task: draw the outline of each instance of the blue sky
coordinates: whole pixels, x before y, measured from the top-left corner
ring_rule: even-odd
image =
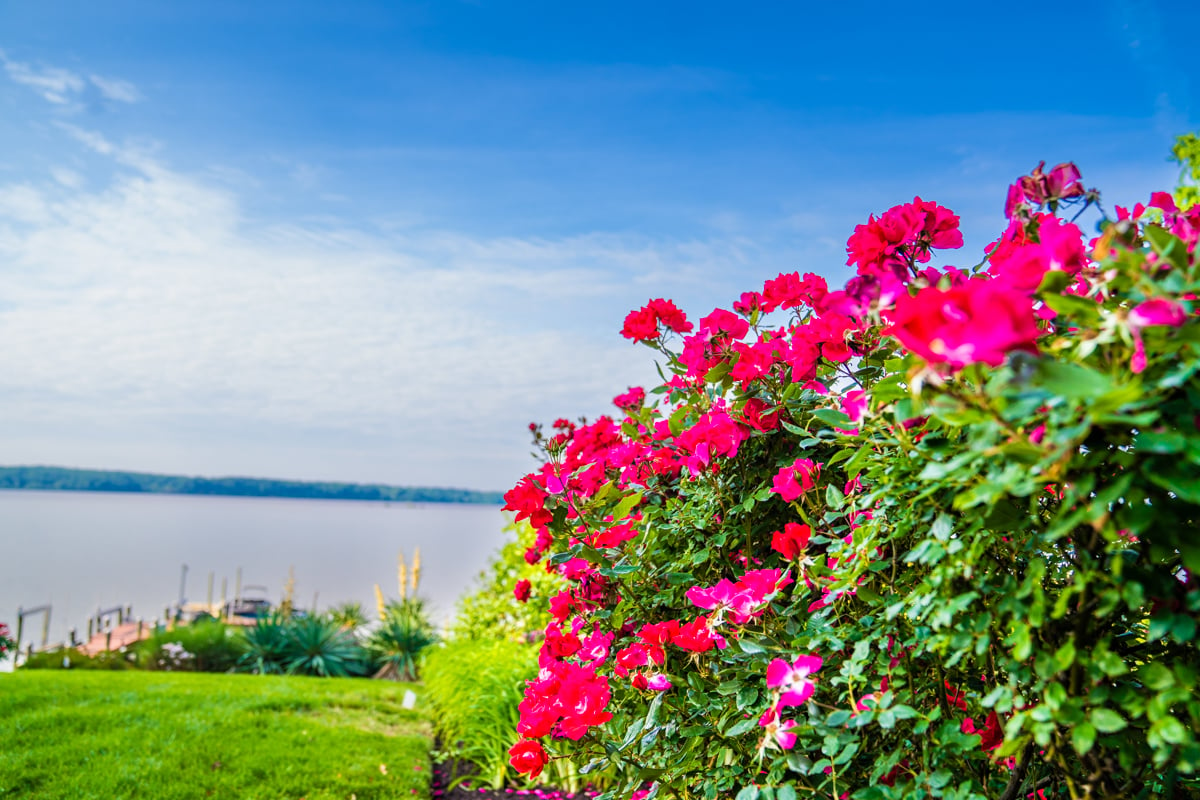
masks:
[[[1010,4],[426,3],[45,3],[0,5],[0,390],[2,462],[506,488],[529,465],[524,429],[529,420],[600,413],[611,396],[654,375],[648,353],[615,336],[625,312],[652,296],[669,296],[697,317],[783,270],[811,271],[842,281],[845,238],[865,217],[918,194],[961,213],[968,248],[949,262],[970,265],[1000,228],[1004,187],[1039,161],[1075,160],[1108,202],[1132,203],[1175,180],[1167,155],[1174,135],[1197,128],[1199,69],[1178,32],[1195,29],[1200,12],[1162,3],[1047,4],[1030,11]]]

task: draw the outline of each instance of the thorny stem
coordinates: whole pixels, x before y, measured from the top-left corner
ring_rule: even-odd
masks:
[[[1023,783],[1031,762],[1033,753],[1033,744],[1029,743],[1026,747],[1018,763],[1017,767],[1013,772],[1006,787],[998,800],[1015,800],[1020,790],[1021,784]]]

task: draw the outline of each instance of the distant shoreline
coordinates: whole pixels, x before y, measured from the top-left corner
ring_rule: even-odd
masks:
[[[0,466],[0,490],[75,491],[117,493],[341,500],[498,505],[503,502],[501,493],[456,488],[418,487],[311,481],[295,481],[235,476],[214,478],[119,471],[79,469],[47,466]]]

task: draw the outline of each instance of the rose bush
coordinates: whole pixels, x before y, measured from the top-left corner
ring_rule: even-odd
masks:
[[[1181,209],[1167,192],[1101,221],[1094,239],[1059,213],[1100,208],[1073,164],[1063,164],[1016,180],[1005,203],[1009,224],[974,269],[932,265],[936,251],[962,246],[957,215],[919,197],[857,227],[846,248],[856,276],[834,291],[817,275],[782,274],[693,324],[670,300],[656,299],[628,315],[621,334],[660,353],[665,383],[617,396],[618,415],[533,430],[545,461],[506,495],[507,508],[538,531],[528,556],[568,582],[551,598],[538,678],[528,683],[511,764],[531,775],[558,759],[619,772],[621,795],[788,800],[798,797],[1107,798],[1200,796],[1197,618],[1200,612],[1200,322],[1196,317],[1200,207]]]
[[[16,644],[15,640],[11,638],[9,630],[5,623],[0,623],[0,662],[8,657],[9,652],[15,648]]]

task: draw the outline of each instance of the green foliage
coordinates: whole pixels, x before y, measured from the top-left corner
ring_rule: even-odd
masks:
[[[329,609],[326,613],[327,617],[344,629],[352,633],[367,624],[367,618],[360,602],[356,602],[346,602]]]
[[[240,642],[241,654],[236,665],[237,670],[258,674],[296,674],[323,677],[350,677],[364,674],[367,669],[367,654],[352,633],[327,616],[305,617],[285,617],[277,612],[258,620],[253,627],[245,629]]]
[[[125,492],[328,499],[403,502],[435,502],[499,504],[499,493],[450,488],[402,487],[372,484],[290,481],[241,477],[207,478],[115,471],[85,470],[55,467],[16,466],[0,468],[0,489]]]
[[[305,797],[309,800],[401,800],[428,800],[430,768],[427,725],[418,713],[401,708],[406,685],[373,681],[315,680],[297,677],[254,678],[250,676],[129,672],[111,674],[20,672],[0,675],[0,767],[0,796],[33,800],[133,798],[188,800],[207,797],[264,800]]]
[[[1186,209],[1200,203],[1200,136],[1194,133],[1188,133],[1177,138],[1176,143],[1172,151],[1174,160],[1181,165],[1181,176],[1180,185],[1175,192],[1175,197],[1180,208]]]
[[[563,581],[556,575],[547,572],[541,564],[530,565],[524,558],[524,553],[535,544],[536,532],[526,523],[509,523],[504,530],[505,535],[513,538],[501,547],[498,553],[478,577],[476,591],[460,599],[456,616],[450,627],[450,636],[457,638],[480,639],[506,638],[513,641],[530,642],[540,636],[545,624],[549,598],[562,587]],[[519,580],[528,580],[533,588],[527,603],[520,603],[513,595],[513,589]]]
[[[1200,416],[1200,274],[1193,222],[1107,221],[1077,276],[1050,270],[1032,298],[1057,314],[1036,336],[1036,354],[1014,348],[996,363],[930,364],[892,339],[894,320],[867,306],[841,341],[811,340],[821,393],[782,369],[742,382],[729,377],[739,353],[726,342],[703,352],[717,362],[691,377],[681,356],[656,339],[675,385],[658,387],[665,407],[635,409],[622,430],[629,441],[664,427],[677,437],[717,410],[739,420],[752,399],[779,418],[778,426],[756,427],[726,456],[693,457],[684,471],[669,466],[696,454],[662,435],[645,445],[655,453],[632,486],[611,469],[584,492],[527,482],[537,502],[512,501],[546,517],[555,539],[551,563],[586,572],[597,600],[577,604],[572,622],[614,634],[613,649],[639,646],[634,634],[642,625],[696,621],[725,637],[728,647],[690,652],[673,641],[659,668],[674,685],[664,693],[640,689],[607,661],[600,666],[612,699],[593,689],[612,717],[575,740],[535,733],[549,754],[620,771],[623,795],[652,782],[652,793],[692,800],[825,797],[873,800],[931,797],[957,800],[1200,797],[1200,639]],[[787,570],[795,581],[737,623],[731,606],[703,611],[685,592],[738,579],[752,568]],[[765,685],[769,665],[803,655],[824,658],[811,698],[779,709],[780,691]],[[924,341],[935,354],[952,325],[967,324],[981,342],[1006,322],[999,315],[971,317],[956,306]],[[590,464],[563,464],[568,432],[547,443],[545,473],[567,485]],[[777,490],[781,471],[801,458],[811,459],[813,485],[786,502]],[[613,548],[582,543],[638,511],[638,537]],[[797,557],[787,556],[771,542],[789,523],[809,525],[812,537]],[[937,298],[939,276],[921,278],[914,258],[899,290]],[[785,745],[759,722],[776,709],[791,723],[796,743]],[[788,322],[800,343],[821,313],[801,305]],[[864,416],[851,422],[843,401],[863,390]],[[827,343],[852,348],[848,360],[818,357]],[[1032,321],[1034,306],[1023,293],[1017,311]]]
[[[226,672],[234,668],[242,652],[243,643],[239,632],[216,620],[206,619],[187,625],[157,631],[151,636],[133,646],[138,666],[144,669],[158,670],[213,672]]]
[[[285,673],[323,677],[345,677],[365,674],[367,666],[364,659],[364,651],[355,638],[336,623],[323,616],[291,617],[284,626],[284,640],[285,644],[283,664]]]
[[[89,656],[75,649],[58,649],[41,652],[35,652],[22,663],[21,670],[124,670],[135,669],[137,666],[135,653],[115,651],[101,652],[94,656]]]
[[[464,639],[431,648],[425,658],[423,671],[426,695],[433,707],[435,729],[446,752],[455,758],[473,763],[479,771],[479,776],[494,788],[500,788],[516,775],[508,764],[507,750],[519,717],[517,706],[521,699],[525,683],[537,673],[536,649],[528,645],[504,640],[468,640]]]
[[[412,681],[418,679],[418,659],[423,650],[437,641],[437,635],[430,620],[423,601],[415,598],[407,598],[387,605],[383,619],[367,640],[366,648],[372,670],[378,670],[377,675],[403,681]]]
[[[280,674],[284,672],[287,663],[288,643],[286,632],[286,619],[275,613],[265,617],[259,618],[254,626],[245,630],[242,639],[242,652],[237,663],[238,670],[257,674]]]

